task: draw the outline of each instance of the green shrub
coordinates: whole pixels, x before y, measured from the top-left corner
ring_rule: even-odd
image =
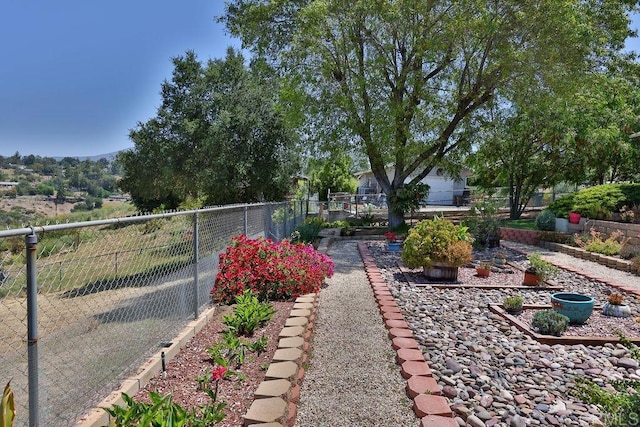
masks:
[[[574,240],[576,245],[590,252],[600,253],[606,255],[618,255],[624,245],[628,240],[624,238],[624,233],[618,231],[614,232],[604,240],[600,233],[592,229],[589,234],[575,235]]]
[[[579,213],[589,218],[596,219],[605,219],[610,217],[613,212],[617,212],[626,202],[625,196],[621,189],[619,184],[606,184],[583,189],[576,193],[574,197],[574,211]]]
[[[549,204],[548,209],[552,211],[557,217],[562,218],[568,218],[568,214],[573,211],[575,193],[564,195]]]
[[[535,221],[535,225],[538,230],[551,231],[555,231],[555,221],[556,217],[553,211],[549,209],[544,209],[537,215]]]
[[[467,227],[453,224],[449,219],[437,217],[432,220],[425,220],[421,221],[409,231],[409,236],[404,240],[402,259],[405,265],[410,268],[424,267],[429,268],[435,262],[442,262],[457,266],[464,265],[472,260],[472,249],[471,244],[472,238],[467,231]]]
[[[291,239],[293,243],[313,243],[318,237],[318,235],[322,228],[322,219],[312,218],[314,219],[309,219],[302,224],[298,225],[292,234],[292,238]]]
[[[532,322],[532,326],[537,329],[542,334],[548,335],[561,336],[566,330],[569,324],[569,318],[566,316],[559,313],[554,310],[545,310],[535,313]]]

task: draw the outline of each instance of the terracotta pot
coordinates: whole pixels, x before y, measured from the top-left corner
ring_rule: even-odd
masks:
[[[491,269],[478,267],[476,268],[477,276],[480,277],[489,277],[491,271],[489,270]]]
[[[539,286],[540,282],[540,277],[536,274],[531,272],[525,271],[524,275],[523,284],[523,285],[530,286]]]

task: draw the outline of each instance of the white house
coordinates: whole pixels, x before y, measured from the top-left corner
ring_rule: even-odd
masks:
[[[455,179],[446,174],[444,170],[437,167],[432,169],[426,177],[420,181],[430,186],[426,204],[431,205],[459,205],[467,202],[463,199],[468,199],[468,192],[465,192],[467,182],[467,178],[471,175],[471,171],[465,169],[461,174],[460,179]],[[383,191],[374,176],[371,170],[356,173],[356,177],[359,181],[358,194],[377,194]],[[391,181],[395,172],[394,168],[388,168],[386,173]],[[409,178],[404,182],[410,182]]]

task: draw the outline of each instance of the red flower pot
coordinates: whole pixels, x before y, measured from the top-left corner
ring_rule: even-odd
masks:
[[[581,218],[581,214],[579,213],[569,213],[569,222],[573,224],[579,224]]]

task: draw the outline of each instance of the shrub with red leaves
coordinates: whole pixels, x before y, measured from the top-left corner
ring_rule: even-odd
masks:
[[[329,257],[316,251],[313,246],[300,243],[294,244],[287,240],[275,242],[270,239],[249,239],[245,234],[231,239],[231,244],[220,257],[219,270],[210,296],[214,302],[226,304],[233,302],[235,296],[242,294],[245,289],[250,289],[262,300],[289,300],[308,293],[318,292],[325,278],[332,276],[334,264]]]

